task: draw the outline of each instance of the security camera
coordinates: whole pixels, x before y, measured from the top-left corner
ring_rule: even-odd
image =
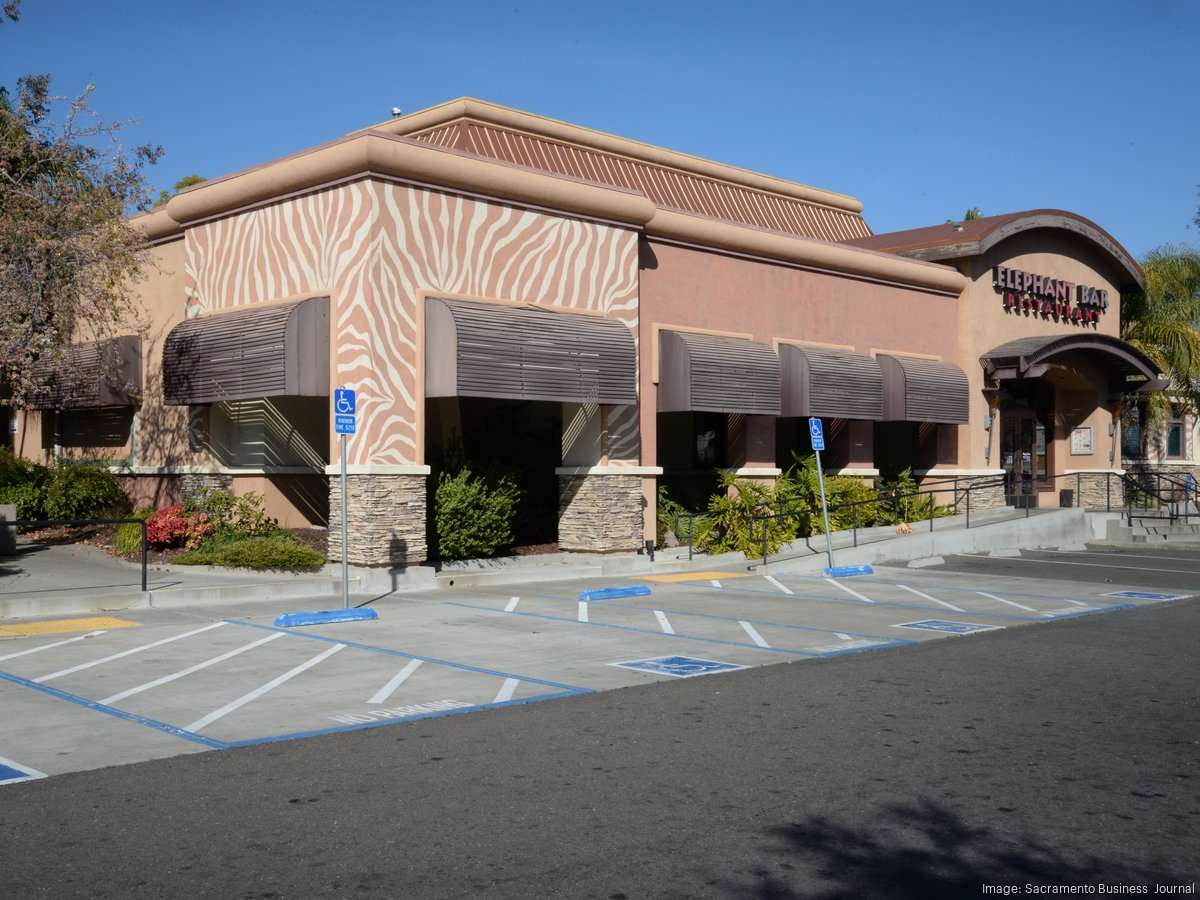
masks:
[[[392,107],[391,114],[393,118],[398,117],[402,114],[402,110],[398,107]]]

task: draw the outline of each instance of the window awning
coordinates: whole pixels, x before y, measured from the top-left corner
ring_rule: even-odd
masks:
[[[879,363],[869,355],[836,349],[780,345],[782,372],[782,416],[842,418],[879,421],[883,416],[883,375]]]
[[[883,373],[883,421],[910,421],[961,424],[968,422],[969,392],[966,374],[957,366],[950,363],[908,357],[879,354],[877,358]]]
[[[781,370],[779,358],[768,345],[740,338],[663,330],[660,335],[659,387],[657,408],[659,412],[689,411],[734,413],[779,416],[781,409]]]
[[[28,406],[35,409],[73,409],[136,405],[140,403],[143,384],[141,338],[134,334],[100,341],[77,344],[69,348],[59,362],[41,361],[34,366],[33,375],[36,386],[31,393]]]
[[[1167,379],[1161,378],[1153,361],[1133,345],[1112,336],[1093,333],[1080,333],[1061,336],[1038,336],[1010,341],[995,348],[980,358],[987,378],[994,381],[1041,377],[1047,373],[1056,357],[1071,353],[1078,353],[1099,363],[1108,373],[1108,390],[1113,393],[1146,392],[1165,389],[1169,383]]]
[[[637,403],[636,350],[629,326],[616,319],[536,308],[433,298],[426,298],[426,398],[464,396],[622,405]]]
[[[165,339],[163,353],[164,400],[167,405],[193,405],[276,396],[329,396],[329,297],[316,297],[303,300],[243,309],[195,318],[176,325]]]

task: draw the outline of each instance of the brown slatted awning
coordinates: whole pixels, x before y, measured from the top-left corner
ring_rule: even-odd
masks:
[[[879,354],[877,358],[883,372],[883,420],[888,421],[910,421],[961,424],[968,422],[969,392],[967,378],[964,372],[954,364],[917,358]]]
[[[883,415],[883,375],[879,363],[868,355],[837,349],[781,345],[780,352],[782,371],[782,416],[824,417],[879,421]]]
[[[33,367],[35,385],[27,405],[35,409],[76,409],[115,406],[132,406],[140,403],[143,383],[141,337],[130,335],[105,340],[74,345],[65,352],[61,361],[40,361]]]
[[[165,339],[163,353],[164,401],[169,405],[193,405],[276,396],[329,396],[329,297],[316,297],[303,300],[244,309],[191,319],[176,326]]]
[[[658,412],[690,411],[735,413],[779,416],[781,409],[781,370],[779,358],[768,345],[740,338],[663,330],[660,334],[660,350],[658,404]]]
[[[1114,337],[1093,333],[1076,333],[1059,336],[1037,336],[1010,341],[991,350],[980,359],[988,379],[995,381],[1040,377],[1046,374],[1053,361],[1067,354],[1079,354],[1100,364],[1109,375],[1108,389],[1113,393],[1130,392],[1147,392],[1166,389],[1170,381],[1160,377],[1156,366],[1151,359],[1131,344]]]
[[[426,397],[466,396],[622,405],[637,403],[636,350],[630,327],[616,319],[536,308],[433,298],[426,299]]]

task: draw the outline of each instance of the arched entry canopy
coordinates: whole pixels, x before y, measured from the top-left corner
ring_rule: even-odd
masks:
[[[979,358],[987,378],[992,381],[1000,381],[1043,377],[1058,358],[1069,353],[1081,354],[1101,364],[1109,375],[1108,387],[1111,393],[1146,392],[1166,389],[1169,381],[1160,377],[1152,360],[1132,345],[1115,337],[1095,333],[1058,336],[1038,336],[1019,339],[998,346]]]

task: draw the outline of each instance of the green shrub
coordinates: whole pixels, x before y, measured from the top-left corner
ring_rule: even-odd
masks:
[[[881,517],[891,524],[901,521],[911,522],[929,519],[931,508],[934,517],[949,515],[953,510],[949,507],[936,505],[932,495],[918,496],[919,487],[910,470],[906,469],[891,478],[883,480],[879,490],[881,498]]]
[[[434,503],[434,529],[438,555],[443,559],[465,559],[490,557],[513,543],[513,523],[521,494],[513,478],[508,474],[496,475],[490,478],[473,474],[470,468],[464,466],[457,474],[439,473]]]
[[[46,518],[45,505],[45,489],[38,484],[33,482],[21,482],[0,486],[0,503],[7,504],[16,504],[16,517],[20,519],[29,520]]]
[[[44,483],[49,471],[46,467],[15,455],[6,448],[0,448],[0,488],[29,483],[40,485]]]
[[[288,531],[280,530],[268,537],[254,537],[231,541],[227,540],[210,541],[199,548],[176,556],[174,562],[185,565],[204,565],[247,568],[259,570],[312,571],[320,569],[325,563],[325,557],[299,541]]]
[[[719,491],[710,500],[707,517],[697,521],[694,542],[697,547],[714,554],[736,551],[744,553],[747,559],[762,558],[764,533],[766,537],[766,554],[771,555],[777,553],[784,542],[790,539],[789,529],[783,520],[776,518],[751,522],[751,516],[770,515],[774,512],[775,491],[765,483],[739,478],[731,472],[719,472]]]
[[[48,519],[84,519],[122,516],[130,509],[130,502],[120,485],[114,472],[104,465],[85,463],[60,463],[50,470],[45,486],[45,511]]]
[[[201,512],[212,525],[217,535],[228,542],[244,537],[263,537],[270,536],[280,531],[277,521],[268,517],[264,510],[264,495],[252,491],[236,496],[229,492],[212,488],[205,488],[183,504],[183,515],[195,519]]]
[[[674,535],[677,539],[686,539],[687,526],[681,521],[678,526],[685,531],[683,538],[675,532],[677,518],[681,515],[685,516],[690,512],[685,507],[668,496],[667,487],[659,484],[657,492],[656,533],[656,544],[660,547],[666,546],[668,534]]]
[[[118,526],[114,540],[114,548],[119,555],[126,556],[141,553],[141,526],[134,523],[126,523]],[[152,506],[138,509],[131,513],[131,517],[146,520],[156,511]]]

